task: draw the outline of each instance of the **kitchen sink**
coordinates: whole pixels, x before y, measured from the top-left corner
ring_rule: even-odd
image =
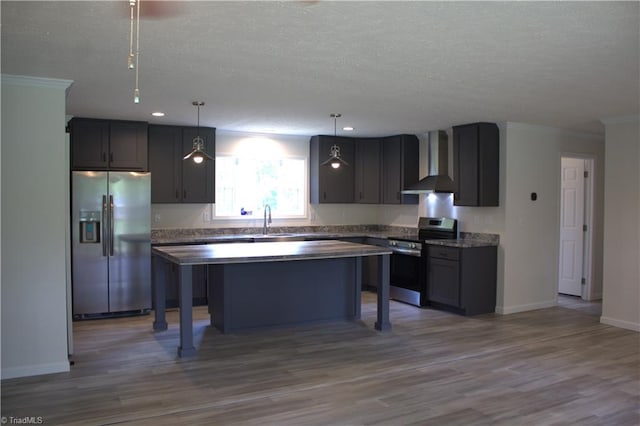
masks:
[[[270,234],[260,234],[252,236],[255,242],[263,242],[284,241],[304,241],[305,239],[304,235],[293,233],[274,233]]]

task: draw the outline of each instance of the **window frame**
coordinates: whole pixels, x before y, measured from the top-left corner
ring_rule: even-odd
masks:
[[[218,163],[218,158],[222,157],[258,160],[298,160],[302,161],[303,172],[304,178],[302,188],[301,200],[302,204],[302,214],[298,215],[277,213],[276,209],[272,213],[272,218],[277,215],[277,219],[291,219],[295,220],[308,219],[309,211],[309,187],[308,183],[309,175],[309,158],[304,156],[296,155],[285,155],[275,156],[271,158],[261,158],[257,156],[243,156],[239,155],[235,152],[216,152],[216,163]],[[217,205],[218,207],[217,198],[218,191],[217,184],[217,175],[216,178],[216,203],[214,204],[213,219],[223,221],[242,221],[263,220],[264,207],[253,211],[251,215],[242,215],[239,213],[232,215],[223,215],[218,212]],[[218,172],[218,167],[216,167],[216,175]]]

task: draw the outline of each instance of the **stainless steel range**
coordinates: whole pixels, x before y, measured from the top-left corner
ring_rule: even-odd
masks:
[[[387,241],[392,252],[390,259],[390,298],[418,306],[426,306],[428,302],[427,295],[426,241],[438,239],[458,239],[458,223],[456,219],[446,218],[419,217],[417,237],[396,237]]]

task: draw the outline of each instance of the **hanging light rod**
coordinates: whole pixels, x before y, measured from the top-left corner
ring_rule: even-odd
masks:
[[[333,146],[330,149],[329,158],[320,165],[330,165],[333,169],[337,169],[341,167],[341,165],[348,166],[349,164],[344,160],[340,156],[340,147],[334,142]],[[334,138],[338,137],[337,136],[337,118],[343,116],[339,113],[333,113],[329,115],[334,119]]]
[[[130,14],[130,47],[127,62],[127,68],[135,71],[134,103],[140,103],[139,76],[139,62],[140,44],[139,40],[140,32],[140,6],[141,0],[129,0]],[[134,55],[134,25],[135,27],[135,42],[136,46]],[[134,21],[134,8],[136,17]]]
[[[205,103],[201,101],[193,101],[192,104],[197,107],[197,131],[196,136],[193,140],[193,147],[192,151],[187,154],[183,157],[183,160],[187,160],[191,159],[198,164],[202,163],[205,159],[209,160],[213,160],[213,158],[205,152],[205,143],[203,139],[199,136],[200,107],[205,105]]]

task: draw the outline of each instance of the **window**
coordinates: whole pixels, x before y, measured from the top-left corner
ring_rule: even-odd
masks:
[[[240,218],[253,218],[262,214],[265,204],[270,205],[273,216],[284,217],[304,217],[306,213],[306,170],[304,158],[258,158],[246,154],[244,155],[216,156],[216,204],[215,208],[217,217]]]

